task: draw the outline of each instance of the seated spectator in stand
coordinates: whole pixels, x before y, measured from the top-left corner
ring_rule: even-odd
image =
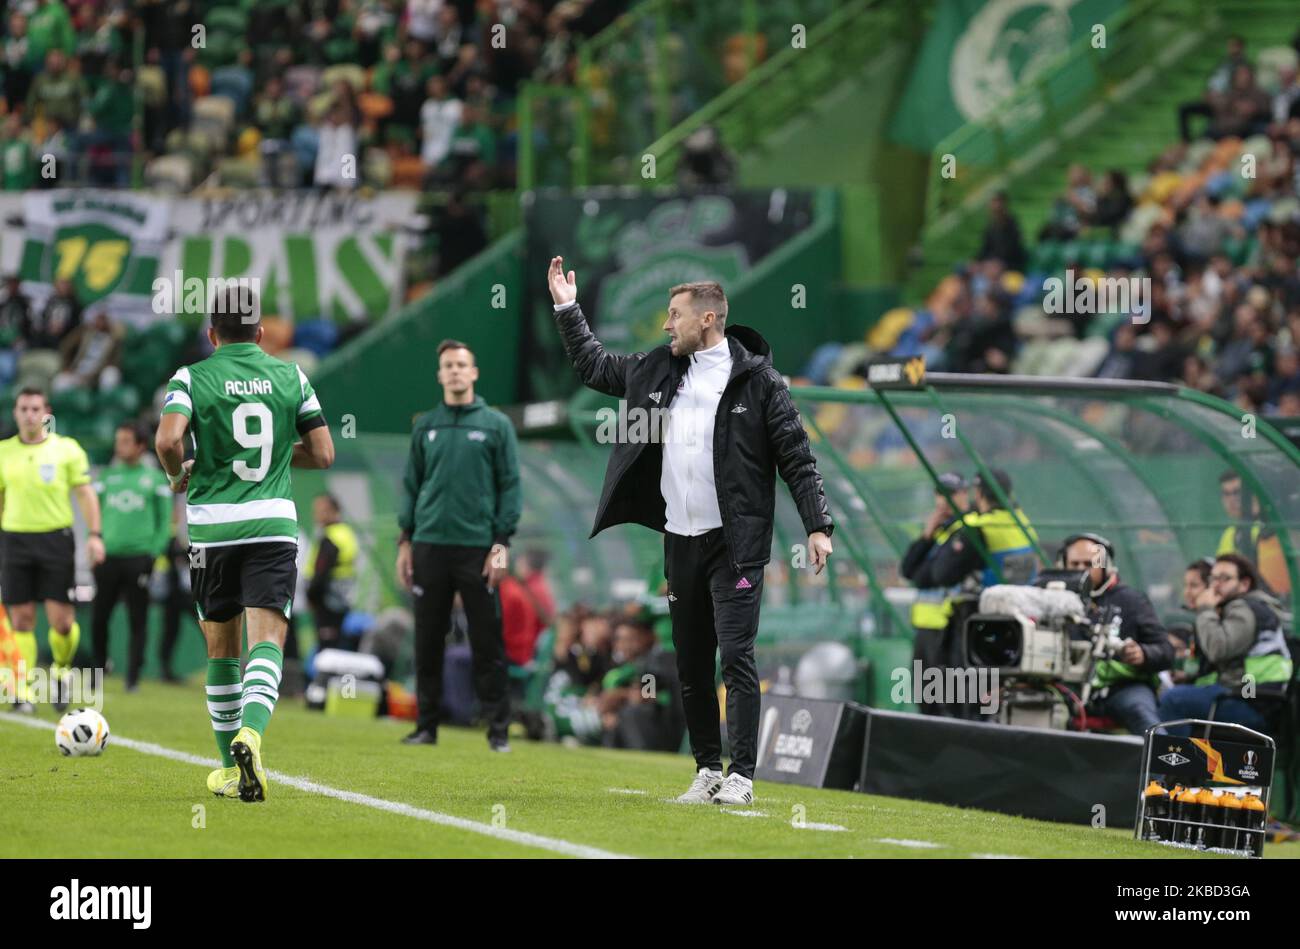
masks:
[[[0,190],[9,191],[25,191],[32,186],[34,174],[34,162],[29,137],[23,128],[21,116],[15,112],[4,118],[3,133],[0,137]]]
[[[1259,581],[1252,562],[1237,554],[1226,554],[1216,557],[1209,588],[1198,595],[1194,651],[1202,663],[1197,684],[1181,684],[1168,689],[1160,699],[1159,714],[1161,722],[1188,718],[1209,719],[1213,707],[1213,721],[1233,722],[1267,734],[1270,725],[1255,700],[1258,696],[1278,692],[1291,679],[1292,663],[1286,643],[1278,600],[1259,589]],[[1170,729],[1171,734],[1187,736],[1191,733],[1191,726],[1179,726]]]
[[[0,72],[3,76],[3,86],[0,90],[0,102],[4,103],[11,114],[26,101],[34,73],[29,58],[29,38],[27,32],[27,17],[18,9],[9,15],[8,30],[0,47],[0,61],[4,67]]]
[[[553,670],[547,682],[543,700],[548,731],[556,738],[579,743],[598,743],[602,733],[602,724],[596,701],[602,679],[610,668],[610,623],[608,617],[579,606],[557,618],[555,640],[552,653]]]
[[[674,656],[660,646],[651,626],[636,619],[623,617],[615,628],[613,658],[617,665],[605,677],[602,690],[596,701],[600,713],[603,733],[602,743],[607,747],[655,751],[678,751],[681,745],[686,723],[679,696],[680,689]]]
[[[476,107],[462,104],[460,120],[451,140],[448,158],[449,172],[453,179],[468,185],[475,182],[482,184],[489,184],[490,170],[496,164],[496,138],[484,115]]]
[[[73,143],[74,136],[56,120],[50,120],[45,123],[46,129],[45,140],[34,143],[33,151],[38,157],[38,172],[34,180],[38,188],[47,189],[64,186],[74,178],[69,165],[76,152]]]
[[[678,167],[678,184],[684,187],[720,187],[729,185],[736,175],[736,159],[725,146],[716,128],[711,125],[704,125],[692,132],[683,143],[683,154]]]
[[[301,111],[297,104],[285,91],[283,81],[279,76],[272,76],[267,82],[265,88],[255,96],[252,109],[254,124],[264,133],[260,146],[268,174],[269,183],[274,186],[283,186],[291,183],[291,178],[282,178],[279,173],[279,164],[281,156],[292,151],[290,141],[293,130],[300,121]]]
[[[61,49],[50,49],[45,58],[45,68],[33,81],[28,92],[26,105],[29,112],[57,122],[65,129],[75,130],[80,119],[87,90],[84,80],[69,68],[67,58]]]
[[[1007,193],[999,190],[991,197],[989,205],[989,216],[976,257],[978,261],[999,260],[1007,270],[1024,273],[1027,257],[1017,219],[1010,211]]]
[[[315,166],[314,183],[318,188],[347,190],[356,189],[361,172],[356,125],[356,114],[345,98],[336,98],[319,129],[319,143]]]
[[[1214,103],[1210,134],[1213,139],[1234,138],[1245,138],[1252,135],[1265,133],[1271,116],[1271,104],[1267,94],[1257,86],[1253,69],[1242,63],[1234,68],[1230,90]]]
[[[1070,167],[1067,174],[1067,190],[1055,202],[1049,220],[1040,231],[1039,240],[1051,240],[1062,241],[1074,239],[1094,214],[1096,209],[1096,195],[1092,185],[1091,174],[1086,167],[1076,164]]]
[[[1184,267],[1202,265],[1213,255],[1219,252],[1229,236],[1242,236],[1241,228],[1221,215],[1219,210],[1220,200],[1203,191],[1186,211],[1182,222],[1176,231],[1176,241]]]
[[[538,548],[531,548],[524,552],[521,578],[534,604],[544,628],[549,626],[554,622],[556,615],[556,602],[545,572],[549,556],[545,550]]]
[[[437,41],[439,25],[438,20],[439,12],[444,4],[444,0],[405,0],[406,28],[410,37],[427,46],[431,46]]]
[[[1105,173],[1097,193],[1095,210],[1089,221],[1091,225],[1110,229],[1114,235],[1128,216],[1133,207],[1133,200],[1130,194],[1126,175],[1121,170],[1111,169]]]
[[[964,371],[982,373],[1007,373],[1017,348],[1017,342],[1009,310],[1004,300],[992,294],[979,296],[973,303],[973,312],[956,325],[945,353],[945,365],[963,366]]]
[[[450,153],[453,139],[461,122],[463,106],[461,101],[452,97],[444,77],[435,75],[427,81],[428,98],[420,109],[420,122],[422,141],[420,156],[427,175],[436,179],[449,177],[450,172],[445,163]]]
[[[66,278],[60,278],[54,282],[54,290],[39,313],[33,315],[23,334],[28,346],[33,349],[43,349],[58,350],[69,335],[82,323],[82,307],[77,298],[71,281]]]
[[[134,85],[132,72],[111,62],[106,65],[104,80],[89,102],[87,110],[94,123],[94,130],[81,137],[81,147],[103,153],[103,158],[93,170],[92,183],[99,186],[125,187],[129,183],[131,168],[131,131],[134,118]]]
[[[435,16],[431,50],[436,56],[439,72],[448,73],[459,57],[462,45],[465,41],[459,13],[455,5],[445,2]]]
[[[541,621],[530,595],[521,580],[512,573],[507,573],[498,584],[503,639],[508,663],[516,667],[527,667],[534,661],[537,640],[545,626]]]
[[[1201,116],[1209,120],[1213,118],[1216,106],[1228,92],[1235,69],[1240,66],[1249,64],[1246,58],[1244,41],[1238,34],[1227,37],[1226,57],[1215,69],[1208,81],[1202,98],[1196,101],[1182,104],[1179,108],[1178,118],[1181,136],[1184,142],[1190,142],[1193,137],[1190,130],[1190,118],[1195,115]]]
[[[1300,117],[1300,75],[1294,65],[1285,65],[1278,70],[1278,87],[1272,98],[1272,119],[1276,126],[1282,127],[1292,118]]]
[[[0,291],[0,386],[8,386],[16,375],[17,355],[26,344],[23,337],[24,329],[31,323],[31,300],[21,291],[21,279],[16,275],[11,275],[6,278],[4,286]]]
[[[385,64],[392,63],[382,74],[383,81],[390,87],[388,92],[394,103],[392,125],[404,128],[414,128],[420,126],[423,120],[422,109],[430,81],[436,74],[436,67],[419,42],[411,40],[404,45],[405,55],[399,59],[390,59],[391,54],[386,51]],[[376,91],[384,91],[379,87],[377,78]]]
[[[125,337],[124,328],[110,320],[106,309],[100,307],[90,322],[78,326],[65,337],[60,347],[64,369],[54,377],[51,387],[54,393],[80,387],[105,390],[113,388],[121,382],[120,359],[122,342]]]

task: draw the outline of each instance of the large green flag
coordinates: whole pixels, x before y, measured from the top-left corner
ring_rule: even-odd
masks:
[[[1124,5],[1121,0],[938,0],[935,17],[891,125],[890,137],[897,142],[927,153],[962,124],[981,118],[1012,93],[1018,85],[1039,74],[1076,41],[1093,36],[1093,27],[1103,23]],[[1081,72],[1079,81],[1092,82],[1092,72]]]

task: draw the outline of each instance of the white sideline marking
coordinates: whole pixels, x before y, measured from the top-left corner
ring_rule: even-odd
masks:
[[[738,810],[721,807],[721,812],[733,816],[751,818],[768,816],[766,812],[751,810]]]
[[[343,801],[424,821],[569,856],[598,859],[633,859],[629,856],[527,832],[508,829],[351,791],[346,791],[301,778],[269,770],[268,776],[283,785]],[[222,766],[218,759],[201,757],[148,742],[138,741],[114,735],[109,738],[110,746],[117,745],[143,753],[183,763],[213,768]],[[0,721],[49,730],[54,730],[55,723],[0,712]]]
[[[881,838],[876,842],[911,848],[920,849],[940,849],[942,845],[928,841],[905,839]]]
[[[644,795],[648,793],[647,791],[641,789],[625,788],[606,788],[607,792],[611,793],[629,795]]]
[[[972,853],[971,857],[975,859],[1022,859],[1021,857],[1013,855],[992,853]]]
[[[829,823],[805,822],[801,824],[792,825],[797,829],[802,829],[833,832],[847,832],[848,828],[841,825]]]

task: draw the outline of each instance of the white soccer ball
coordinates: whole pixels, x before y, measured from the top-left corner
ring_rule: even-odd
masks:
[[[60,720],[56,728],[55,737],[56,745],[63,756],[98,756],[106,746],[110,733],[109,726],[104,716],[94,709],[75,709],[67,712]]]

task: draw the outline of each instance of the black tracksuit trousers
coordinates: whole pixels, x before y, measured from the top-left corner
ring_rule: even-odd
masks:
[[[761,699],[755,652],[764,570],[762,565],[737,573],[732,565],[721,527],[694,537],[665,533],[665,572],[682,699],[692,751],[697,767],[721,770],[721,746],[719,706],[715,686],[716,654],[720,652],[723,684],[726,690],[726,719],[731,758],[730,772],[752,779],[756,761]]]
[[[487,720],[489,738],[506,739],[510,716],[507,667],[502,631],[499,593],[488,590],[482,570],[490,548],[442,545],[414,542],[412,548],[418,728],[437,734],[443,689],[443,664],[454,594],[460,592],[467,619],[475,691],[481,706],[482,717]]]
[[[149,580],[155,558],[147,555],[109,556],[99,565],[92,568],[96,589],[92,607],[92,645],[95,668],[104,668],[108,659],[109,623],[112,612],[120,598],[125,598],[128,610],[130,634],[126,680],[129,685],[138,682],[143,663],[147,634],[147,614],[149,602]]]

